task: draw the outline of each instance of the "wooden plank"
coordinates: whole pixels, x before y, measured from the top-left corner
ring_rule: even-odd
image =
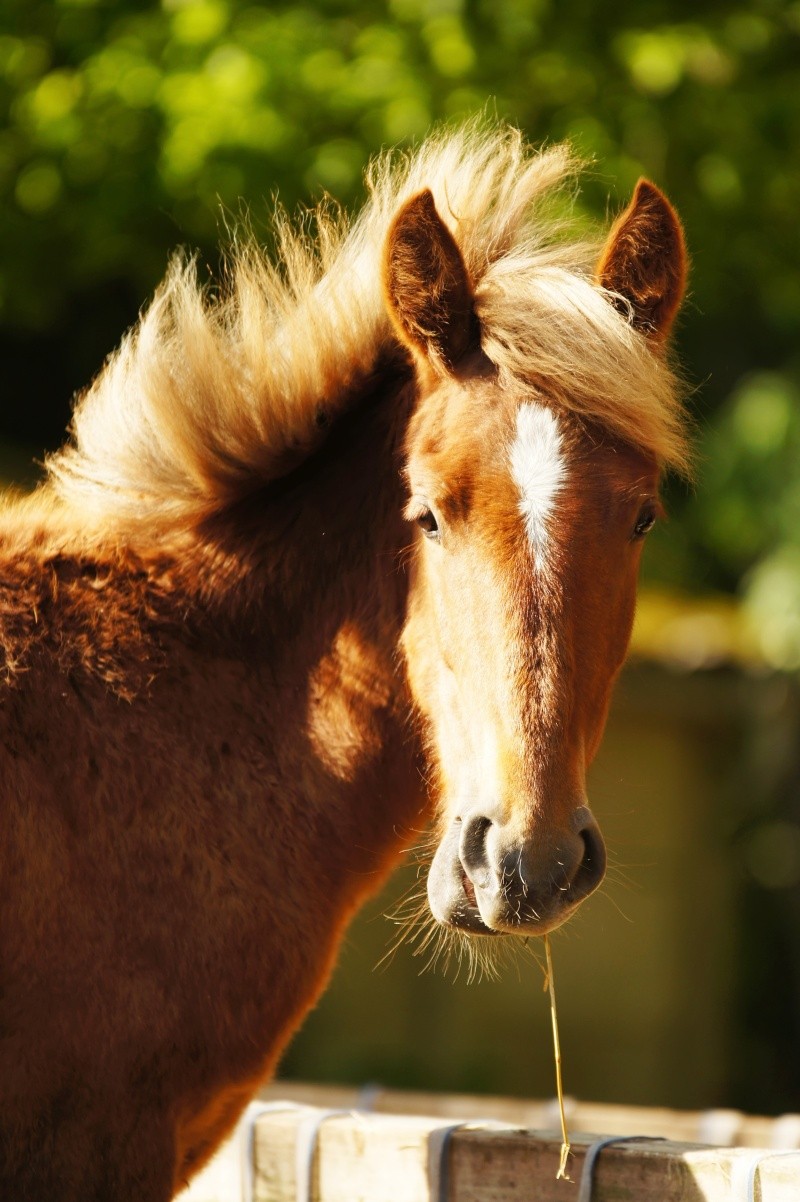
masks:
[[[726,1146],[791,1148],[800,1146],[800,1114],[777,1117],[749,1116],[731,1109],[688,1111],[580,1102],[567,1098],[566,1109],[570,1131],[581,1133],[633,1135]],[[366,1091],[345,1087],[278,1081],[262,1092],[262,1098],[267,1101],[283,1098],[306,1104],[332,1108],[366,1108],[379,1113],[442,1116],[458,1119],[491,1118],[524,1128],[546,1129],[558,1127],[556,1099],[537,1100],[478,1095],[453,1095],[390,1090],[377,1088]]]
[[[441,1117],[341,1113],[327,1117],[318,1128],[313,1160],[311,1202],[438,1202],[431,1189],[430,1139],[442,1126]],[[745,1181],[755,1153],[745,1148],[723,1149],[663,1140],[617,1145],[604,1149],[597,1164],[592,1202],[746,1202]],[[592,1138],[576,1137],[570,1167],[572,1182],[556,1181],[560,1141],[553,1131],[459,1129],[452,1136],[449,1149],[450,1202],[567,1202],[576,1200],[583,1159]],[[309,1129],[321,1114],[312,1108],[274,1112],[257,1120],[254,1144],[255,1202],[296,1202],[298,1128]],[[797,1202],[800,1197],[800,1152],[779,1156],[766,1152],[760,1171],[760,1202]]]

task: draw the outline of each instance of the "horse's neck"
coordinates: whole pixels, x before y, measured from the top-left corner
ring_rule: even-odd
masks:
[[[407,692],[398,646],[405,615],[407,584],[402,552],[410,540],[402,515],[404,500],[400,455],[411,398],[409,387],[370,398],[332,435],[325,450],[295,476],[254,499],[243,526],[253,540],[246,582],[253,661],[268,693],[266,702],[275,737],[278,776],[292,791],[299,781],[306,794],[297,802],[323,816],[337,815],[332,843],[342,837],[365,854],[364,868],[375,871],[375,856],[388,855],[406,821],[418,823],[420,801],[416,748],[411,741]],[[342,826],[352,818],[356,825],[348,836]]]
[[[405,615],[407,584],[403,553],[411,538],[402,516],[404,501],[401,450],[412,399],[411,387],[402,377],[392,387],[377,388],[331,431],[325,447],[286,479],[277,481],[221,518],[207,532],[202,584],[218,611],[220,628],[227,626],[233,654],[259,665],[260,678],[273,683],[277,705],[292,713],[295,728],[305,726],[318,755],[329,758],[334,747],[342,762],[328,764],[331,773],[343,780],[370,743],[383,737],[376,727],[392,711],[407,718],[404,675],[397,650]]]
[[[361,625],[376,637],[397,639],[404,617],[407,586],[401,553],[408,540],[408,528],[401,515],[404,504],[401,451],[413,396],[411,386],[403,379],[372,389],[332,430],[324,446],[288,476],[270,484],[211,527],[212,565],[223,564],[222,581],[224,588],[226,560],[238,565],[239,601],[263,630],[268,652],[280,654],[282,641],[298,642],[303,631],[311,642],[330,641],[343,626]]]

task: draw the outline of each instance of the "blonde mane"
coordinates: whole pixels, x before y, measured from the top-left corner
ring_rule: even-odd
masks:
[[[314,235],[283,220],[277,224],[278,264],[271,263],[251,239],[232,248],[227,280],[216,294],[198,283],[194,261],[176,257],[150,305],[75,408],[71,441],[47,462],[50,486],[64,502],[104,520],[197,520],[276,477],[319,443],[331,421],[349,405],[393,339],[379,281],[384,242],[392,217],[406,198],[427,187],[459,244],[474,287],[484,350],[505,381],[543,382],[560,403],[603,424],[623,438],[655,454],[663,465],[686,470],[688,453],[675,379],[663,357],[621,316],[592,277],[598,247],[568,236],[551,203],[575,177],[576,163],[566,146],[534,152],[516,130],[474,124],[433,136],[412,154],[382,156],[368,170],[369,200],[352,224],[330,203],[314,213]]]

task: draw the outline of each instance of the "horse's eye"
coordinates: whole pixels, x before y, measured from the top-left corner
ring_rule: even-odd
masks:
[[[438,523],[432,511],[428,508],[423,508],[416,514],[414,519],[427,537],[437,541],[440,535]]]
[[[633,535],[634,539],[641,539],[650,531],[656,522],[657,514],[655,507],[651,504],[645,506],[640,513],[633,531]]]

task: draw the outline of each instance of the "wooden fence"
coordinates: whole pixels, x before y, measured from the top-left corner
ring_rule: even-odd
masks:
[[[729,1110],[694,1113],[570,1102],[568,1108],[572,1153],[569,1164],[570,1181],[556,1180],[560,1146],[555,1104],[503,1098],[411,1094],[380,1090],[357,1090],[278,1083],[253,1104],[233,1139],[181,1197],[182,1202],[712,1202],[800,1202],[800,1114],[773,1119],[750,1117]]]

